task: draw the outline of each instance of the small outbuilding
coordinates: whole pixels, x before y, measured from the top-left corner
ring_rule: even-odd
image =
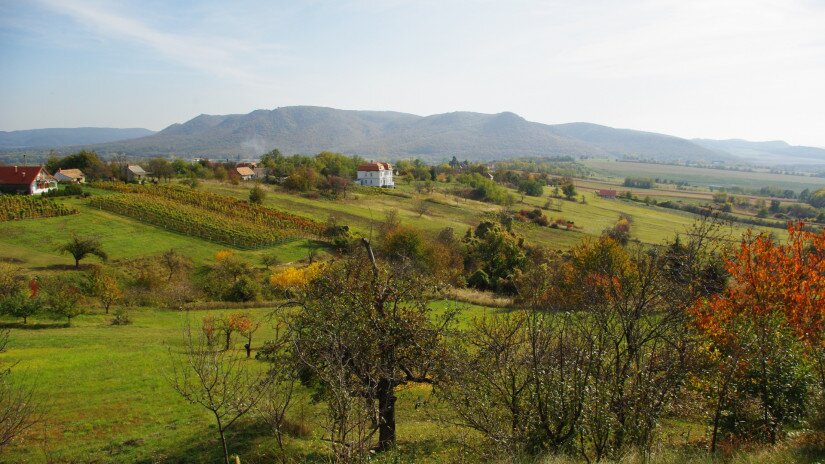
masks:
[[[615,199],[619,193],[615,190],[611,189],[600,189],[597,193],[599,197],[604,198],[611,199]]]
[[[63,183],[85,183],[85,176],[83,172],[79,169],[59,169],[54,175],[54,177],[58,182]]]
[[[128,165],[126,171],[127,182],[142,182],[148,177],[149,173],[144,170],[141,166],[137,165]]]
[[[241,180],[250,180],[255,177],[255,173],[251,167],[245,166],[235,167],[237,173]]]
[[[57,189],[57,182],[42,166],[0,166],[0,192],[7,193],[30,195],[40,194]]]

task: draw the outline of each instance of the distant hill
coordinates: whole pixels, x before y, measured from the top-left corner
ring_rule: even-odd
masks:
[[[693,142],[704,147],[718,152],[730,154],[749,161],[770,164],[782,163],[787,164],[825,163],[825,149],[812,147],[798,146],[793,146],[783,141],[754,142],[740,139],[717,140],[705,139],[693,139]]]
[[[103,143],[136,138],[151,135],[156,132],[147,129],[137,128],[120,129],[116,128],[105,128],[85,127],[83,128],[54,128],[12,131],[0,131],[0,149],[9,150],[35,148],[56,148],[66,146],[82,145]]]
[[[529,156],[629,155],[672,161],[710,161],[731,159],[728,155],[704,148],[687,140],[665,135],[580,123],[557,125],[547,125],[528,121],[513,113],[486,114],[467,112],[456,112],[423,117],[411,114],[392,112],[340,110],[320,107],[297,106],[255,111],[240,115],[200,115],[187,122],[172,125],[155,134],[135,139],[88,146],[103,154],[124,153],[134,157],[167,156],[225,158],[252,158],[276,147],[285,153],[313,153],[329,150],[375,158],[394,159],[408,157],[418,157],[429,160],[442,160],[456,156],[462,159],[487,160]]]

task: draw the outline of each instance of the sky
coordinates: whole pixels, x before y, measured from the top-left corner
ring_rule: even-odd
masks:
[[[566,1],[476,0],[210,1],[0,0],[0,130],[58,127],[143,127],[154,130],[204,114],[229,114],[296,105],[313,105],[347,109],[391,110],[426,115],[455,111],[514,112],[529,120],[549,124],[582,121],[693,138],[785,140],[793,144],[825,147],[825,0],[750,0]]]

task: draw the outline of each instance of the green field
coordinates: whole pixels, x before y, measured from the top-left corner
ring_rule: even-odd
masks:
[[[32,319],[24,329],[14,321],[0,320],[2,324],[12,326],[9,352],[0,355],[0,361],[16,363],[12,378],[35,385],[46,420],[28,433],[23,444],[10,448],[0,462],[114,462],[118,463],[151,462],[216,462],[220,457],[216,432],[207,411],[182,400],[172,389],[167,380],[172,353],[178,353],[182,346],[182,329],[188,316],[197,323],[208,314],[218,314],[222,311],[187,312],[139,309],[130,312],[135,323],[125,326],[109,326],[110,316],[96,314],[77,317],[70,327],[48,319]],[[461,435],[431,418],[434,407],[415,407],[429,399],[429,388],[416,388],[402,390],[399,397],[401,450],[408,456],[437,459],[437,453],[450,452],[450,441]],[[310,436],[287,438],[287,447],[296,459],[323,462],[327,450],[322,438],[323,406],[311,401],[306,390],[301,390],[289,418],[312,429]],[[243,456],[245,462],[270,462],[274,459],[275,441],[250,418],[238,428],[246,431],[231,438],[233,451]],[[460,319],[465,324],[471,317],[498,311],[470,305],[462,305]],[[265,323],[255,335],[258,344],[273,336],[272,328]],[[271,309],[248,310],[257,319],[264,319]],[[253,359],[248,361],[254,369],[265,369],[265,363]],[[456,304],[444,301],[433,303],[437,309]],[[243,350],[242,341],[235,343],[239,355]],[[438,451],[431,446],[435,440],[440,443]],[[453,437],[444,439],[445,432]]]
[[[74,234],[98,236],[113,261],[161,253],[173,247],[199,264],[210,261],[225,246],[164,229],[91,207],[85,199],[70,198],[58,200],[78,210],[80,214],[53,218],[0,222],[0,258],[18,260],[25,267],[37,272],[72,263],[71,257],[56,252],[55,248]],[[389,210],[397,210],[402,222],[432,233],[450,226],[460,235],[503,207],[461,198],[448,194],[455,184],[439,184],[433,194],[417,195],[410,186],[401,186],[394,191],[383,193],[352,193],[343,199],[309,198],[284,191],[277,187],[265,186],[267,196],[264,205],[323,222],[331,216],[338,216],[340,223],[348,224],[356,235],[371,237]],[[597,236],[605,229],[615,224],[621,213],[632,217],[631,236],[644,243],[659,244],[686,229],[696,218],[693,214],[616,199],[602,199],[589,192],[583,192],[587,203],[561,201],[561,211],[546,210],[545,214],[551,219],[558,218],[575,222],[575,228],[570,231],[539,226],[529,223],[516,223],[516,231],[532,243],[556,249],[567,249],[588,236]],[[310,250],[320,245],[312,241],[303,239],[284,244],[250,251],[239,250],[237,255],[257,263],[264,254],[276,255],[281,262],[292,262],[306,257]],[[199,188],[241,199],[247,198],[250,185],[235,185],[207,182]],[[526,197],[509,208],[515,210],[543,207],[547,197]],[[735,224],[730,230],[730,239],[737,239],[748,227]],[[426,201],[428,211],[421,215],[416,209],[420,201]],[[107,195],[106,191],[92,190],[92,195]],[[770,229],[773,233],[783,236],[784,230]]]
[[[9,320],[0,320],[0,324],[12,327],[9,351],[0,355],[0,361],[17,363],[11,378],[35,387],[45,419],[23,437],[23,442],[4,451],[0,463],[191,463],[218,462],[221,458],[219,441],[211,417],[204,409],[184,402],[166,381],[172,360],[182,347],[182,329],[188,317],[196,324],[208,314],[218,315],[224,311],[200,311],[186,312],[146,309],[131,310],[132,326],[109,326],[109,316],[94,314],[77,317],[71,327],[46,319],[31,319],[26,329]],[[401,463],[474,461],[480,458],[465,447],[479,443],[474,434],[438,419],[450,416],[449,408],[434,399],[428,386],[402,387],[398,393],[398,450],[381,456],[373,462]],[[292,462],[329,462],[328,444],[324,439],[324,405],[312,401],[308,391],[300,386],[287,417],[309,432],[285,437],[285,448]],[[714,462],[702,450],[703,425],[666,419],[651,462],[683,463]],[[278,462],[276,440],[251,416],[239,422],[229,435],[230,451],[240,455],[244,464]],[[817,463],[823,456],[822,447],[800,435],[801,443],[743,452],[720,462],[745,463]],[[503,311],[462,304],[458,322],[465,327],[471,318]],[[256,347],[274,333],[266,323],[255,335]],[[549,458],[548,463],[569,464],[583,462],[575,458]],[[265,318],[270,308],[248,310],[255,318]],[[265,363],[252,359],[247,361],[252,369],[265,369]],[[442,300],[432,304],[439,310],[456,304]],[[242,341],[235,342],[235,351],[242,356]]]
[[[133,325],[111,327],[108,316],[94,314],[77,317],[71,327],[48,319],[32,319],[26,328],[11,320],[0,320],[12,330],[9,351],[0,356],[1,360],[16,363],[12,376],[35,385],[43,402],[46,421],[28,434],[23,444],[8,450],[0,462],[213,462],[220,456],[217,434],[206,412],[179,399],[165,379],[170,360],[169,351],[181,348],[181,329],[188,313],[153,309],[132,310]],[[90,207],[87,199],[58,199],[79,210],[79,214],[55,218],[0,222],[0,258],[17,262],[32,274],[66,272],[73,259],[54,250],[73,234],[98,236],[113,262],[176,250],[200,264],[208,263],[226,246],[168,231]],[[265,205],[324,222],[332,214],[358,234],[369,237],[388,210],[397,210],[402,222],[433,233],[450,226],[460,235],[503,207],[459,198],[449,194],[455,184],[437,184],[436,193],[418,196],[409,185],[379,193],[357,189],[345,199],[331,200],[297,195],[268,185]],[[658,244],[689,226],[696,218],[690,214],[619,200],[605,200],[585,191],[586,203],[562,201],[561,211],[544,211],[549,217],[575,221],[574,231],[540,227],[531,223],[515,223],[516,231],[532,243],[563,250],[613,225],[621,213],[632,217],[632,237],[645,243]],[[399,392],[399,451],[379,460],[393,462],[456,462],[466,458],[463,445],[474,440],[468,432],[436,420],[446,409],[431,399],[429,388],[415,387]],[[289,418],[312,431],[307,435],[288,437],[287,448],[297,462],[327,462],[327,444],[323,440],[323,406],[312,402],[307,391],[301,391]],[[232,436],[233,451],[243,455],[243,462],[274,462],[275,441],[251,418],[237,428],[244,431]],[[302,240],[252,251],[237,251],[238,255],[258,265],[263,254],[275,254],[283,263],[303,259],[319,243]],[[741,462],[816,462],[802,447],[792,447],[765,454],[743,455]],[[685,435],[701,441],[704,431],[702,424],[667,421],[663,445],[686,445]],[[205,182],[200,188],[241,199],[247,198],[250,186]],[[464,328],[474,316],[506,311],[465,304],[458,323]],[[669,462],[690,462],[703,457],[692,442]],[[542,207],[547,198],[524,197],[523,202],[510,207],[515,210]],[[259,343],[273,334],[266,324],[255,336]],[[250,310],[258,319],[268,314],[268,308]],[[432,304],[440,310],[455,304],[441,300]],[[746,229],[737,226],[729,231],[732,240]],[[421,201],[426,201],[429,209],[421,215],[417,207]],[[211,312],[192,311],[191,318],[199,319]],[[254,368],[265,368],[263,363],[251,359]],[[93,195],[108,194],[94,189]]]
[[[630,162],[622,162],[600,159],[589,159],[581,162],[600,175],[622,180],[626,177],[641,177],[662,178],[676,181],[682,180],[694,185],[705,186],[740,187],[748,189],[758,189],[762,187],[774,187],[793,190],[798,193],[804,189],[816,190],[825,186],[825,177],[812,177],[778,174],[766,172],[750,172],[658,164]]]

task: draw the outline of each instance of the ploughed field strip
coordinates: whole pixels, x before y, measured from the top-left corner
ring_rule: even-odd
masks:
[[[96,196],[90,200],[90,206],[128,217],[177,232],[240,248],[254,248],[275,245],[299,238],[317,237],[323,230],[322,223],[280,211],[224,196],[177,186],[146,186],[110,183],[94,183],[93,187],[114,191],[118,194]]]
[[[38,196],[8,195],[0,195],[0,221],[43,218],[64,216],[77,213],[77,210],[65,206],[51,199]]]

